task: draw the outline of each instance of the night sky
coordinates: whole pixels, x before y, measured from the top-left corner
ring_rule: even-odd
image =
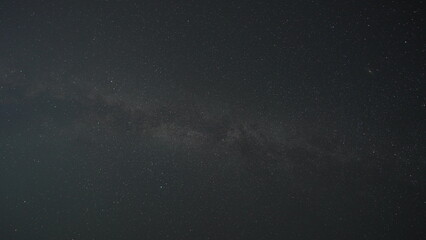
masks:
[[[425,24],[423,2],[345,0],[337,1],[152,1],[24,1],[2,0],[0,4],[0,240],[29,240],[207,239],[211,240],[256,239],[426,239],[426,149]]]

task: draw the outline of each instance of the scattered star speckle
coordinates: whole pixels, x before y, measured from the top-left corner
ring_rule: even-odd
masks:
[[[420,2],[407,3],[363,1],[240,1],[180,2],[147,0],[142,2],[130,1],[74,1],[70,3],[51,1],[25,3],[14,1],[1,1],[0,111],[0,239],[328,239],[425,239],[424,227],[425,151],[425,120],[424,23]]]

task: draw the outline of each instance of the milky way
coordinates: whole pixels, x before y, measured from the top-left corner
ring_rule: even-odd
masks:
[[[317,131],[308,130],[302,131],[302,123],[280,121],[279,119],[264,118],[230,107],[222,102],[214,102],[199,101],[190,97],[182,89],[177,100],[170,99],[164,100],[142,93],[138,95],[132,94],[125,90],[115,91],[115,87],[101,88],[88,81],[77,82],[60,75],[51,74],[44,79],[33,82],[27,79],[26,74],[23,70],[15,69],[7,69],[3,75],[2,83],[4,87],[21,93],[26,102],[30,102],[45,95],[53,104],[58,100],[77,107],[82,111],[79,115],[73,117],[73,123],[68,127],[72,129],[73,133],[81,136],[90,137],[91,132],[101,130],[111,135],[121,136],[130,135],[136,139],[143,140],[149,139],[164,144],[171,149],[175,148],[204,153],[212,156],[227,155],[236,155],[243,160],[245,166],[253,170],[257,169],[267,175],[272,175],[300,161],[298,154],[306,154],[312,157],[311,164],[318,165],[338,164],[347,161],[352,161],[355,157],[345,145],[344,139],[335,132],[329,133],[327,129],[323,131],[317,130],[324,125],[311,127]],[[326,146],[335,140],[333,147]],[[3,101],[14,101],[5,97]],[[312,139],[319,138],[316,142]]]

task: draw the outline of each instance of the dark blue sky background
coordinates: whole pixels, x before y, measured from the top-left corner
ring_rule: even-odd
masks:
[[[52,1],[2,1],[0,7],[0,239],[421,239],[426,236],[421,224],[425,221],[425,86],[425,38],[422,2],[368,1],[340,1],[213,1],[206,3],[195,1],[174,2],[162,1],[74,1],[67,3]]]

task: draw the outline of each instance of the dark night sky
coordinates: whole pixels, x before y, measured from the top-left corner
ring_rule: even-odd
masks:
[[[109,1],[22,1],[0,1],[0,239],[84,239],[408,239],[426,239],[424,225],[426,213],[425,115],[425,23],[422,1],[405,3],[390,1],[181,1]]]

